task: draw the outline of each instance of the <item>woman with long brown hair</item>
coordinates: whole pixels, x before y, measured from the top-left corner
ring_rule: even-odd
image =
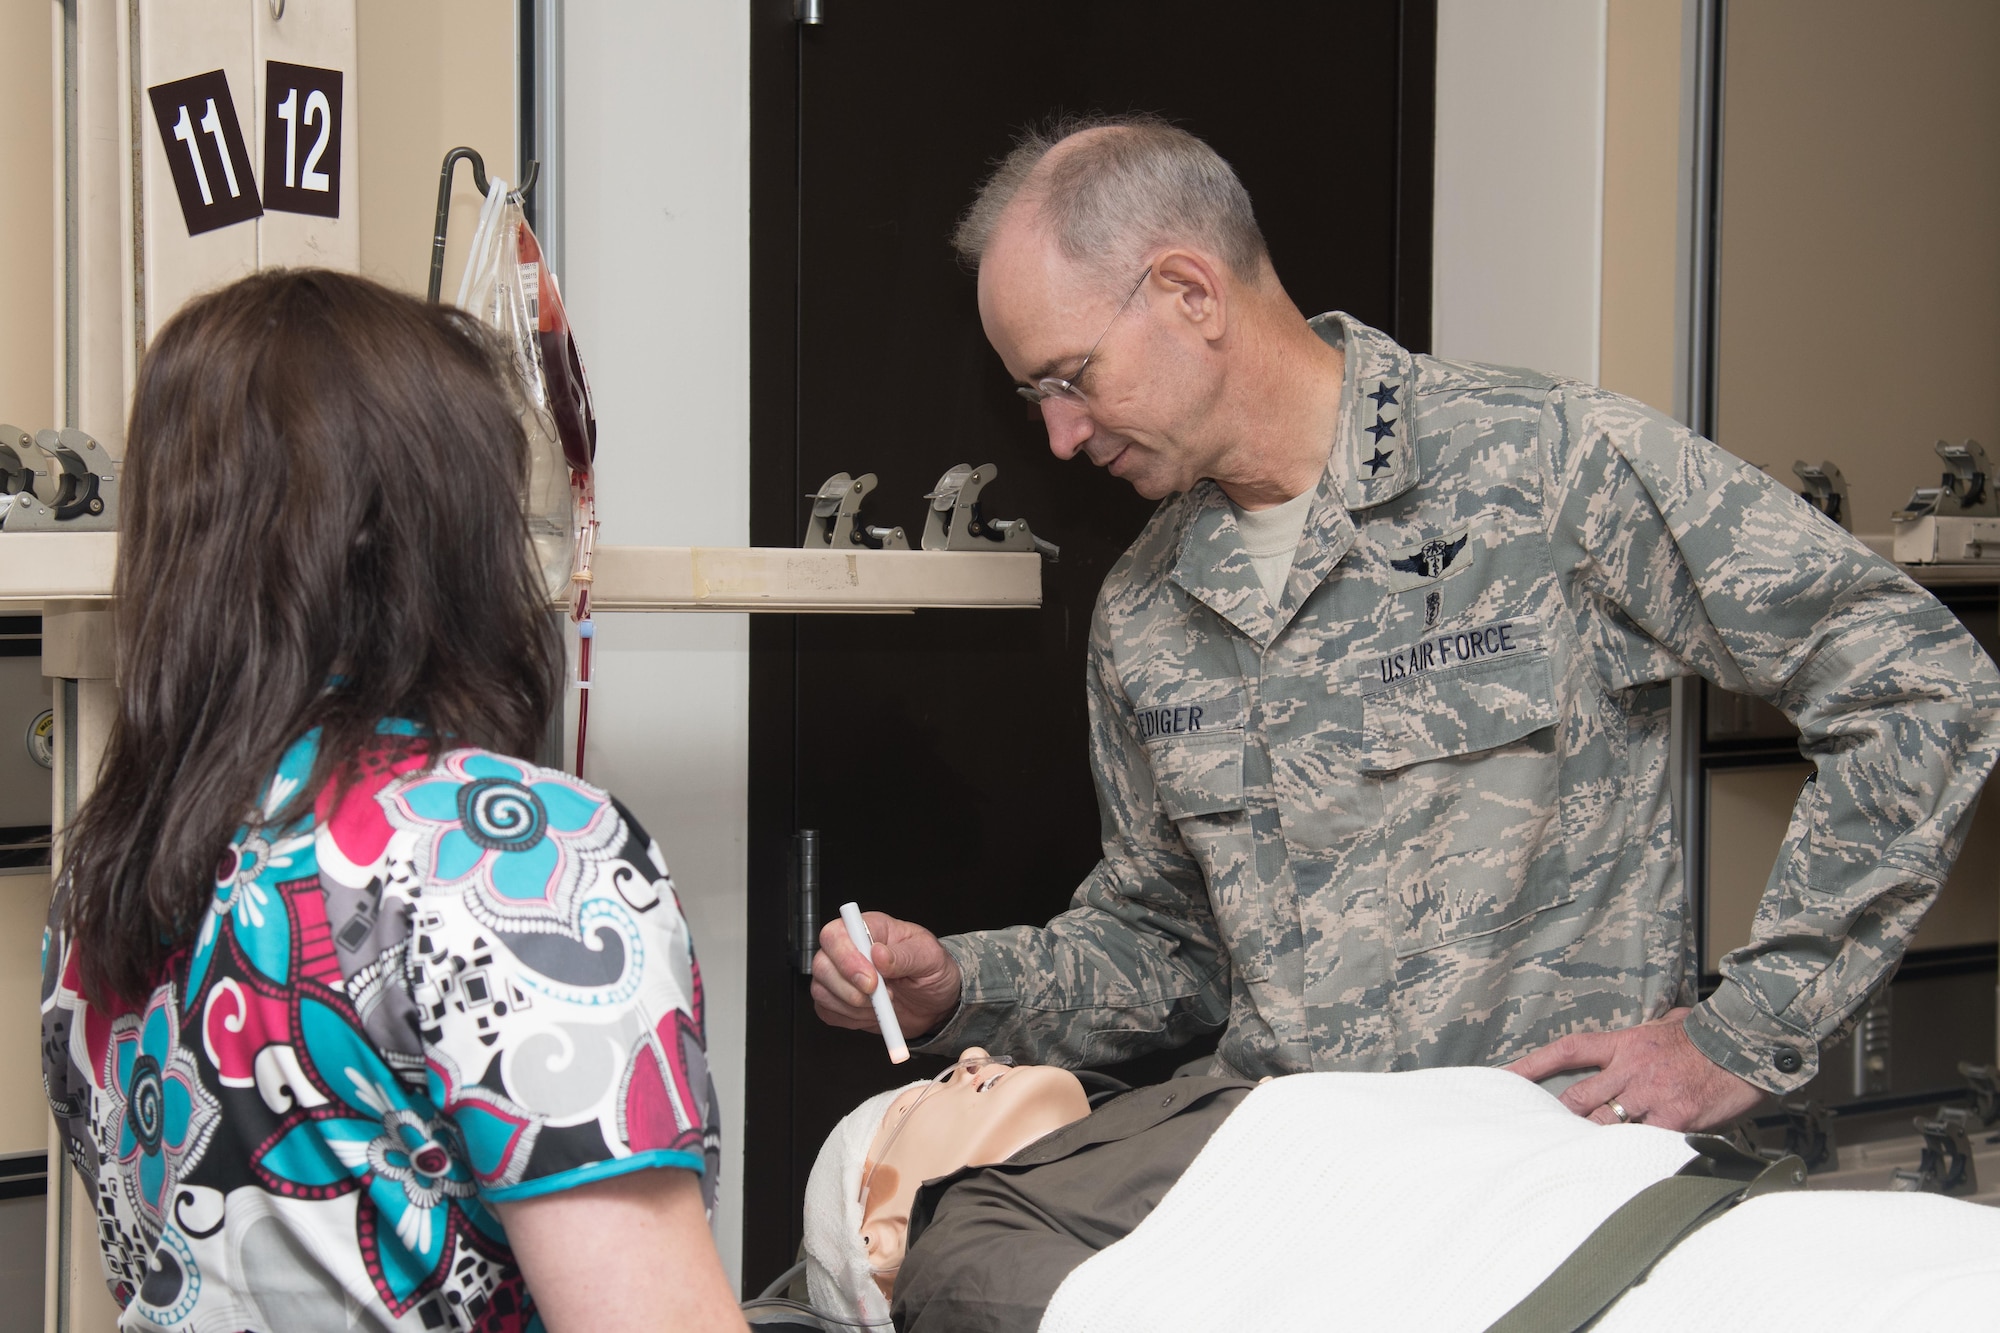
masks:
[[[125,513],[116,574],[120,704],[96,787],[66,835],[44,966],[42,1006],[46,1087],[71,1160],[93,1187],[107,1280],[129,1326],[286,1329],[742,1327],[706,1227],[717,1149],[698,969],[665,862],[632,817],[603,792],[527,761],[560,697],[562,662],[519,506],[529,459],[505,369],[477,323],[350,275],[303,269],[261,273],[193,301],[161,330],[141,367],[124,460]]]

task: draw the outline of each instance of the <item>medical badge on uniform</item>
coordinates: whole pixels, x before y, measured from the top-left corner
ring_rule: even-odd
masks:
[[[1444,616],[1444,594],[1439,585],[1472,567],[1473,557],[1469,552],[1469,528],[1385,552],[1389,569],[1389,590],[1394,593],[1424,590],[1423,609],[1425,627],[1435,626]]]
[[[1469,541],[1469,528],[1387,552],[1390,575],[1390,591],[1400,592],[1435,584],[1463,572],[1471,566],[1472,558],[1466,554]]]
[[[1468,536],[1461,534],[1455,540],[1435,539],[1424,543],[1407,556],[1391,558],[1392,569],[1420,575],[1429,581],[1443,578],[1467,544]]]

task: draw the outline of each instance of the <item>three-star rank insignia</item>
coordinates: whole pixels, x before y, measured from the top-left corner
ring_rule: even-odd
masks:
[[[1404,413],[1404,406],[1399,399],[1404,386],[1399,380],[1384,378],[1375,381],[1373,389],[1362,396],[1373,405],[1373,422],[1361,427],[1370,438],[1371,453],[1359,460],[1366,469],[1366,481],[1378,478],[1386,472],[1393,474],[1399,473],[1398,455],[1407,445],[1398,428]],[[1362,415],[1364,420],[1369,413],[1364,408]]]

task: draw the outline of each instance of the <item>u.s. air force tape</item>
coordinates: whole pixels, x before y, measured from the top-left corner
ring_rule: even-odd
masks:
[[[1473,661],[1506,656],[1532,646],[1532,627],[1513,621],[1503,621],[1476,628],[1438,633],[1413,642],[1406,647],[1379,657],[1374,674],[1364,672],[1364,678],[1377,679],[1384,684],[1429,671]]]

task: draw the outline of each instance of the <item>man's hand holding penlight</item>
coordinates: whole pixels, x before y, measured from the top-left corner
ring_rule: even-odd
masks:
[[[931,1032],[957,1008],[960,996],[960,974],[957,964],[932,933],[920,926],[873,911],[861,914],[874,940],[871,957],[864,957],[850,941],[843,922],[835,918],[822,928],[819,951],[814,959],[811,992],[818,1015],[830,1025],[867,1031],[879,1031],[870,997],[880,977],[890,981],[895,1013],[905,1033],[913,1040]]]

